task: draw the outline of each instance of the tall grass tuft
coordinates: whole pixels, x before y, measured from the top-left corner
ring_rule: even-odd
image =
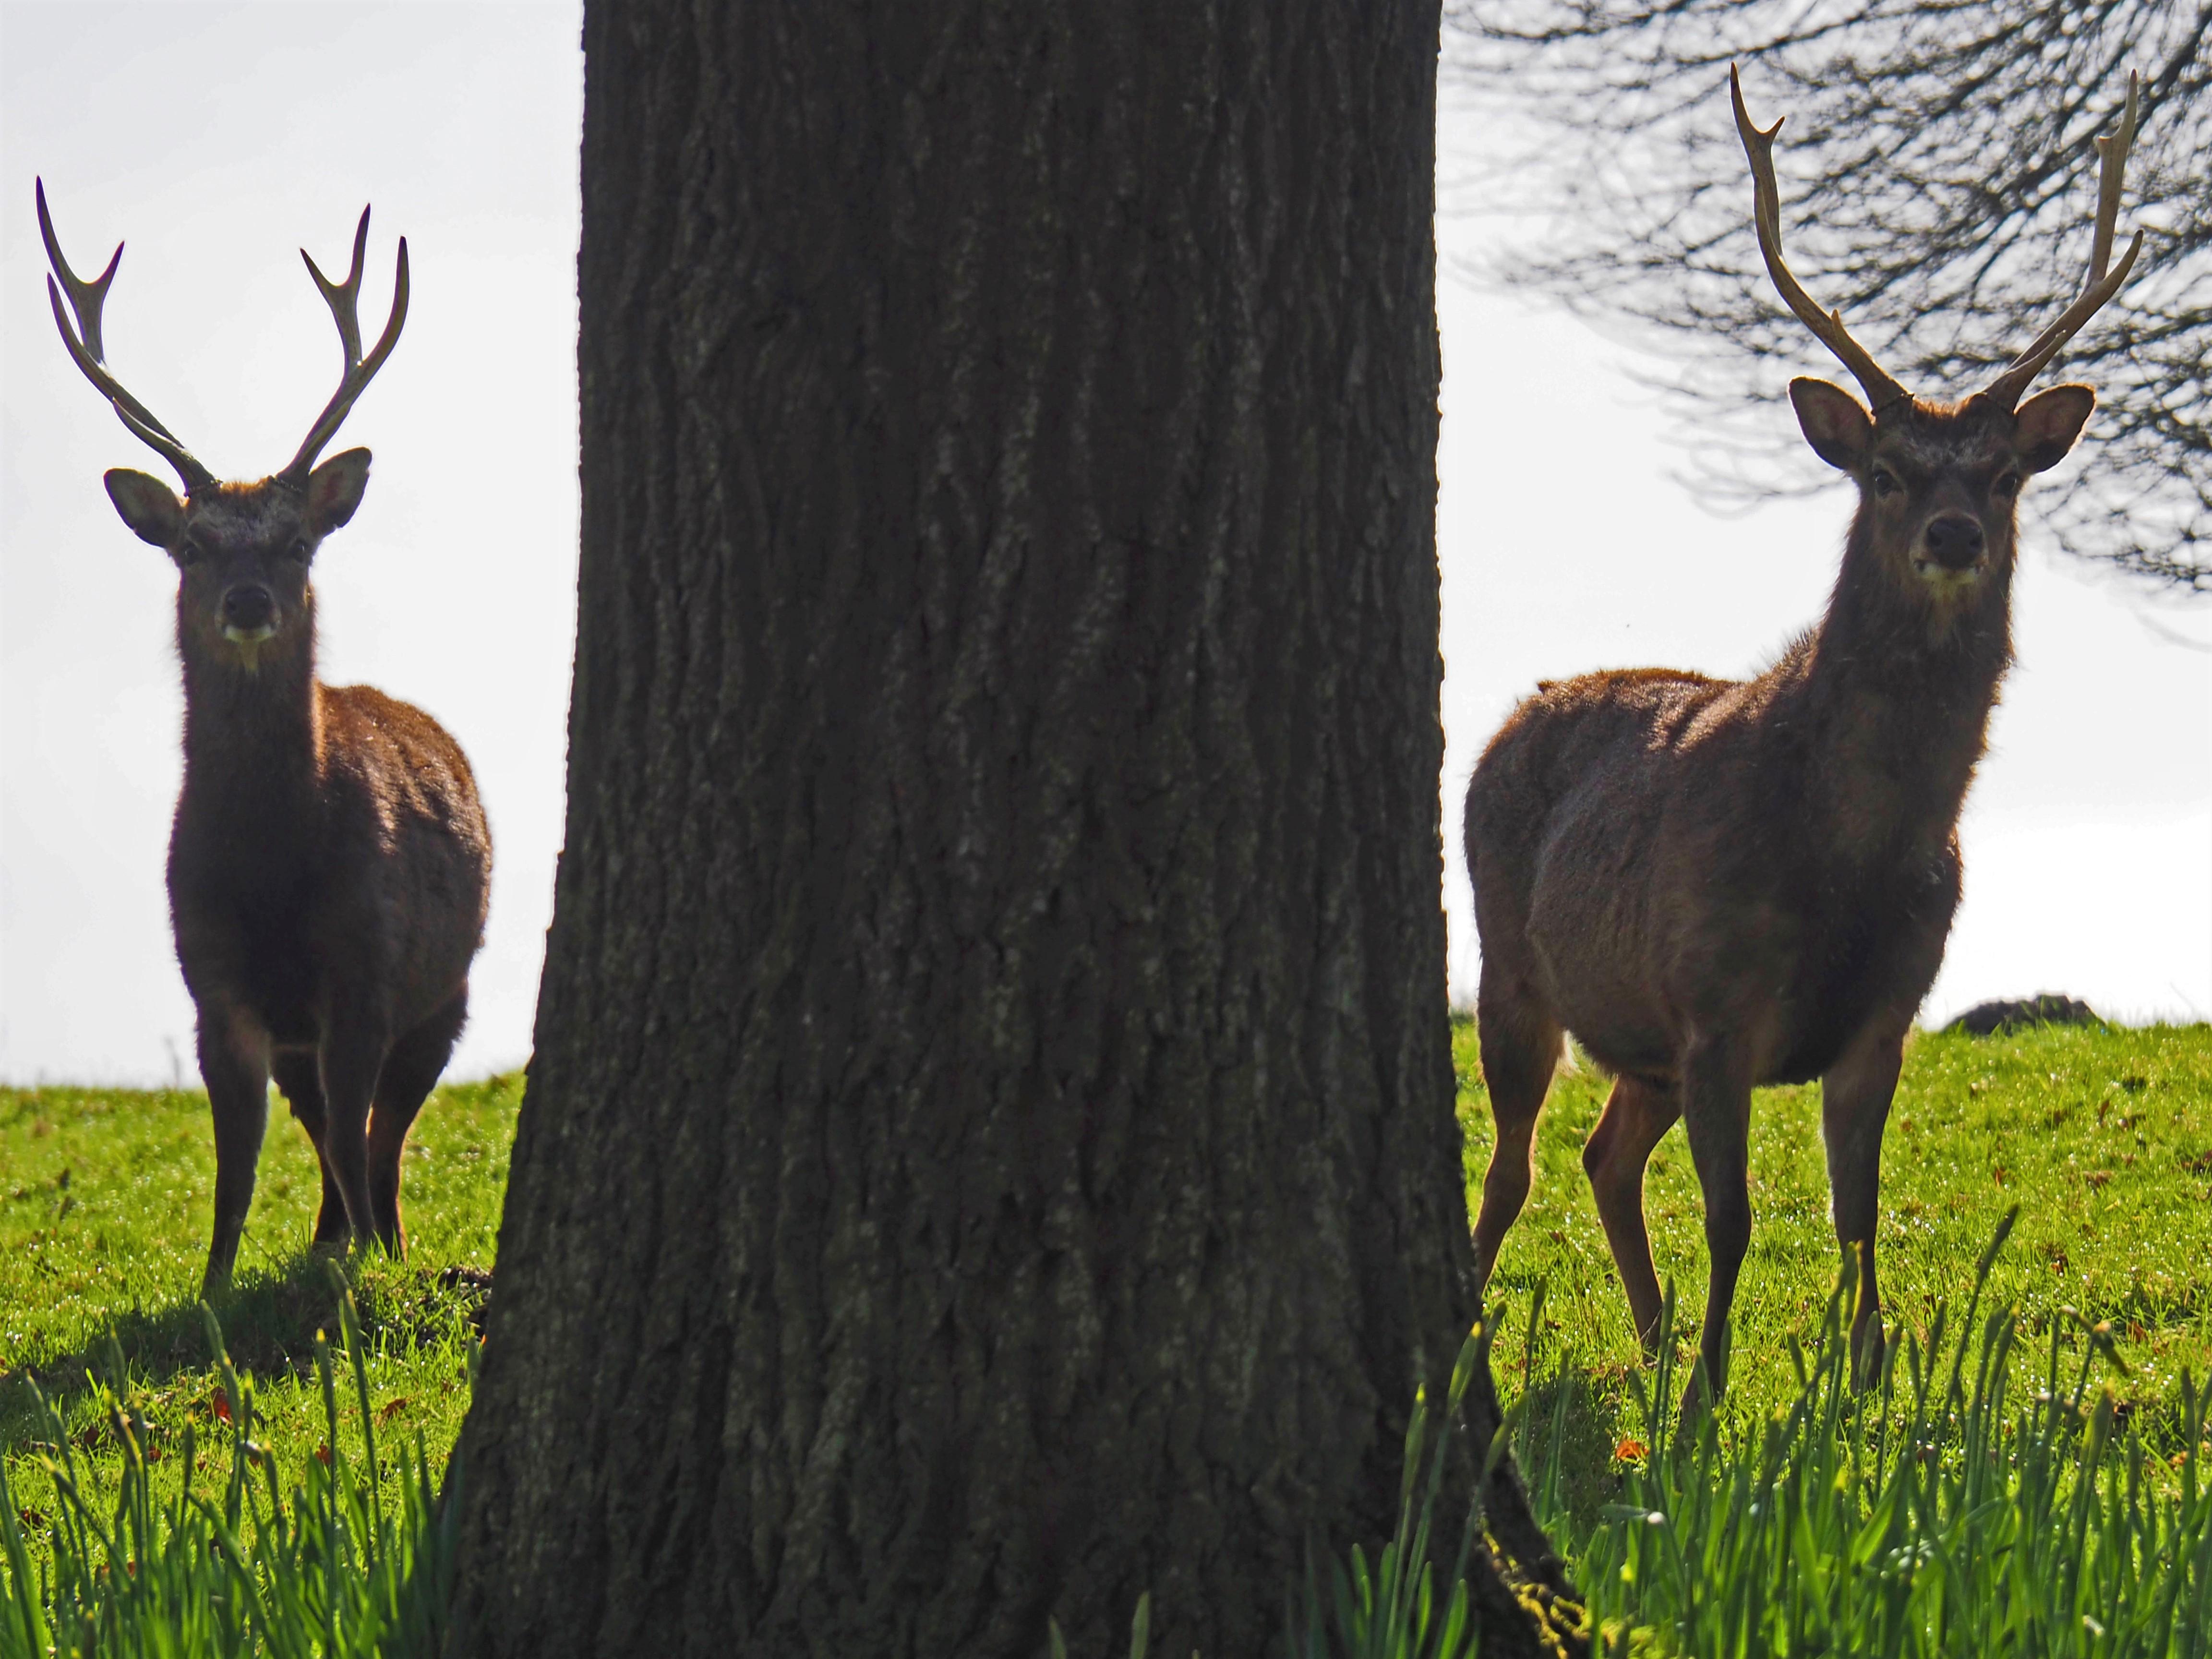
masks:
[[[1783,1654],[2033,1655],[2054,1659],[2201,1659],[2212,1647],[2212,1492],[2200,1474],[2207,1401],[2185,1374],[2174,1429],[2181,1447],[2168,1465],[2146,1449],[2141,1423],[2099,1372],[2124,1373],[2107,1329],[2073,1321],[2085,1341],[2077,1362],[2065,1352],[2066,1323],[2052,1322],[2041,1389],[2015,1399],[2008,1374],[2021,1328],[2010,1307],[1978,1315],[1990,1272],[2018,1213],[2006,1216],[1979,1262],[1964,1313],[1953,1328],[1940,1305],[1925,1339],[1891,1343],[1877,1387],[1855,1393],[1844,1321],[1854,1288],[1847,1268],[1810,1352],[1792,1340],[1797,1397],[1748,1435],[1727,1437],[1713,1417],[1685,1428],[1664,1411],[1676,1383],[1671,1287],[1654,1376],[1636,1382],[1650,1451],[1573,1559],[1605,1651],[1646,1646],[1711,1659]],[[1538,1454],[1535,1492],[1556,1491],[1557,1440]]]
[[[1301,1591],[1285,1607],[1285,1649],[1288,1659],[1473,1659],[1479,1644],[1464,1577],[1470,1550],[1481,1524],[1479,1507],[1468,1512],[1451,1571],[1439,1581],[1431,1557],[1438,1506],[1461,1417],[1460,1407],[1476,1367],[1487,1364],[1492,1330],[1480,1323],[1463,1344],[1449,1384],[1447,1407],[1439,1429],[1425,1395],[1418,1392],[1406,1437],[1397,1528],[1371,1564],[1357,1543],[1322,1576],[1310,1561]],[[1150,1596],[1138,1599],[1128,1659],[1146,1659],[1149,1646]],[[1517,1409],[1493,1437],[1482,1474],[1486,1481],[1508,1450],[1518,1420]],[[1067,1649],[1056,1621],[1049,1621],[1047,1659],[1067,1659]]]
[[[1634,1381],[1647,1443],[1594,1528],[1568,1551],[1600,1650],[1740,1659],[1767,1655],[2019,1656],[2048,1659],[2212,1659],[2212,1488],[2202,1473],[2209,1401],[2185,1375],[2178,1402],[2138,1411],[2116,1395],[2111,1380],[2126,1373],[2107,1330],[2080,1320],[2053,1322],[2033,1392],[2014,1389],[2022,1328],[2012,1308],[1983,1309],[1990,1271],[2014,1224],[2008,1214],[1982,1256],[1960,1317],[1939,1306],[1924,1338],[1899,1334],[1872,1390],[1854,1390],[1845,1316],[1854,1292],[1848,1269],[1809,1344],[1791,1340],[1797,1393],[1763,1423],[1709,1414],[1685,1426],[1667,1411],[1678,1387],[1670,1288],[1656,1370]],[[183,1489],[157,1501],[119,1352],[101,1398],[125,1459],[111,1500],[95,1492],[56,1414],[41,1401],[54,1516],[50,1557],[30,1552],[0,1468],[0,1657],[409,1655],[434,1652],[452,1585],[453,1546],[419,1437],[395,1500],[384,1494],[358,1316],[340,1279],[339,1321],[359,1422],[358,1452],[346,1450],[338,1373],[327,1344],[316,1345],[328,1439],[289,1486],[255,1441],[252,1400],[209,1328],[231,1409],[226,1476],[201,1490],[188,1434]],[[1470,1513],[1446,1565],[1437,1516],[1464,1389],[1488,1354],[1488,1324],[1462,1351],[1442,1418],[1419,1400],[1407,1431],[1397,1530],[1371,1559],[1361,1548],[1307,1574],[1286,1607],[1285,1648],[1292,1659],[1469,1659],[1478,1647],[1463,1574],[1482,1517]],[[1488,1448],[1492,1463],[1512,1449],[1555,1538],[1571,1532],[1560,1503],[1565,1407],[1536,1424],[1522,1399]],[[1138,1605],[1131,1654],[1149,1646],[1149,1600]],[[2171,1462],[2153,1455],[2142,1420],[2155,1415]]]
[[[343,1350],[350,1364],[360,1426],[358,1457],[344,1447],[337,1381],[329,1343],[319,1332],[315,1349],[328,1434],[288,1491],[273,1457],[255,1443],[252,1393],[231,1365],[212,1315],[205,1323],[230,1413],[226,1477],[203,1491],[197,1477],[203,1448],[189,1426],[173,1455],[183,1458],[184,1484],[166,1503],[154,1497],[144,1419],[133,1410],[119,1347],[98,1386],[109,1430],[124,1450],[111,1501],[94,1492],[58,1413],[39,1395],[45,1449],[37,1462],[52,1483],[52,1559],[33,1559],[17,1519],[23,1498],[0,1464],[0,1658],[182,1659],[183,1656],[252,1654],[275,1659],[435,1654],[450,1595],[453,1548],[427,1452],[416,1437],[396,1505],[379,1488],[382,1461],[369,1399],[365,1348],[351,1292],[333,1265]]]
[[[1467,1338],[1454,1367],[1440,1429],[1434,1426],[1425,1395],[1417,1394],[1406,1437],[1398,1527],[1371,1564],[1358,1544],[1352,1545],[1347,1558],[1329,1563],[1328,1595],[1323,1595],[1318,1573],[1309,1565],[1302,1607],[1293,1606],[1286,1616],[1285,1649],[1291,1659],[1466,1659],[1476,1652],[1477,1639],[1464,1576],[1471,1547],[1482,1525],[1478,1501],[1462,1522],[1455,1560],[1440,1580],[1433,1559],[1437,1509],[1467,1389],[1477,1366],[1487,1366],[1493,1327],[1483,1322]],[[1526,1401],[1514,1407],[1491,1440],[1477,1494],[1511,1446]]]

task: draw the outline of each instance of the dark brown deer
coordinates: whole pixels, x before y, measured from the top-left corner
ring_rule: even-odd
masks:
[[[1803,434],[1820,458],[1851,476],[1860,495],[1826,613],[1759,677],[1740,684],[1668,670],[1613,671],[1546,685],[1520,704],[1484,752],[1468,793],[1465,830],[1480,942],[1479,1037],[1497,1132],[1474,1235],[1478,1276],[1486,1285],[1505,1233],[1526,1201],[1534,1130],[1567,1031],[1616,1080],[1583,1158],[1640,1339],[1654,1342],[1662,1309],[1643,1212],[1643,1178],[1652,1148],[1681,1117],[1704,1198],[1711,1267],[1699,1356],[1685,1408],[1725,1388],[1729,1312],[1751,1229],[1746,1154],[1753,1085],[1820,1079],[1836,1234],[1858,1278],[1850,1335],[1859,1377],[1879,1367],[1883,1341],[1875,1262],[1880,1148],[1909,1026],[1938,969],[1961,886],[1955,828],[2010,653],[2009,607],[2020,485],[2069,453],[2095,402],[2088,387],[2063,385],[2019,403],[2032,379],[2125,281],[2142,240],[2107,274],[2123,169],[2136,125],[2133,85],[2119,134],[2100,141],[2101,195],[2084,291],[1987,389],[1951,404],[1912,397],[1802,289],[1784,261],[1771,131],[1753,125],[1732,70],[1735,118],[1753,173],[1756,233],[1769,275],[1788,305],[1853,373],[1872,408],[1826,381],[1798,378],[1789,387]]]
[[[345,358],[341,383],[290,463],[258,483],[221,483],[105,368],[100,312],[123,248],[91,283],[73,275],[58,248],[40,183],[36,192],[53,312],[71,357],[135,434],[170,462],[185,486],[183,498],[148,474],[118,468],[105,474],[106,489],[127,526],[178,566],[177,637],[185,685],[184,772],[167,869],[176,950],[198,1015],[198,1055],[212,1108],[217,1164],[213,1235],[202,1291],[211,1298],[227,1288],[254,1187],[272,1074],[317,1149],[323,1179],[315,1245],[333,1251],[374,1239],[396,1254],[404,1250],[398,1198],[404,1137],[449,1057],[466,1015],[468,973],[485,921],[490,858],[488,829],[468,764],[456,743],[425,713],[366,686],[330,687],[317,680],[311,564],[325,535],[350,520],[364,494],[371,453],[360,447],[315,461],[398,341],[410,298],[406,243],[399,241],[393,310],[375,349],[363,360],[356,311],[369,217],[361,216],[347,280],[333,284],[301,253],[338,327]]]

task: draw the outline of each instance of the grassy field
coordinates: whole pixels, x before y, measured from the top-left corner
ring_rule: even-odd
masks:
[[[2184,1370],[2201,1382],[2212,1370],[2212,1027],[2040,1030],[1987,1038],[1921,1032],[1911,1041],[1884,1146],[1879,1265],[1887,1323],[1925,1339],[1938,1304],[1948,1298],[1955,1320],[1978,1257],[2008,1209],[2020,1206],[2019,1226],[1991,1270],[1989,1298],[2017,1307],[2023,1340],[2015,1365],[2041,1365],[2039,1340],[2057,1324],[2068,1352],[2079,1352],[2105,1321],[2127,1374],[2117,1385],[2154,1445],[2177,1417]],[[1557,1079],[1539,1133],[1533,1196],[1504,1245],[1492,1290],[1501,1389],[1510,1399],[1534,1378],[1540,1416],[1552,1409],[1548,1389],[1569,1388],[1568,1500],[1585,1523],[1617,1484],[1616,1448],[1643,1435],[1628,1381],[1638,1358],[1629,1316],[1578,1158],[1609,1085],[1581,1068]],[[1787,1343],[1815,1329],[1841,1264],[1829,1217],[1817,1086],[1759,1091],[1753,1105],[1750,1160],[1754,1234],[1735,1300],[1731,1390],[1722,1426],[1753,1433],[1798,1388]],[[1656,1263],[1678,1286],[1685,1358],[1702,1314],[1706,1271],[1700,1196],[1679,1125],[1655,1152],[1645,1190]],[[1492,1133],[1472,1025],[1454,1030],[1471,1203],[1488,1158]],[[1526,1316],[1540,1283],[1546,1297],[1532,1358]]]
[[[1614,1632],[1677,1650],[2212,1654],[2212,1497],[2197,1468],[2204,1408],[2193,1389],[2212,1369],[2212,1029],[2048,1030],[1988,1039],[1920,1035],[1911,1047],[1885,1152],[1881,1273],[1898,1363],[1881,1395],[1854,1395],[1835,1347],[1817,1341],[1838,1273],[1813,1088],[1762,1091],[1755,1104],[1751,1159],[1756,1231],[1739,1293],[1732,1395],[1702,1439],[1675,1440],[1647,1402],[1680,1393],[1680,1370],[1642,1367],[1577,1158],[1606,1087],[1586,1070],[1560,1076],[1539,1137],[1536,1192],[1504,1248],[1492,1294],[1492,1358],[1544,1512]],[[347,1356],[330,1267],[305,1251],[319,1184],[305,1138],[276,1109],[237,1288],[220,1322],[236,1380],[224,1382],[194,1303],[213,1182],[204,1099],[195,1092],[0,1091],[0,1447],[19,1510],[15,1583],[57,1559],[52,1460],[66,1455],[91,1490],[130,1488],[149,1516],[189,1481],[216,1507],[262,1481],[294,1516],[328,1513],[331,1537],[421,1526],[425,1474],[442,1466],[466,1403],[474,1292],[441,1281],[446,1267],[489,1266],[521,1079],[442,1090],[425,1111],[409,1154],[410,1261],[355,1264],[358,1367]],[[1698,1195],[1679,1128],[1655,1156],[1647,1196],[1659,1268],[1680,1285],[1678,1361],[1701,1313],[1705,1268]],[[228,1590],[194,1588],[214,1542],[204,1533],[132,1579],[153,1628],[188,1604],[209,1631],[240,1630],[238,1605],[289,1573],[247,1562]],[[1469,1188],[1479,1183],[1491,1136],[1471,1025],[1454,1030]],[[380,1635],[352,1644],[316,1635],[335,1615],[322,1591],[289,1613],[295,1636],[249,1644],[267,1653],[407,1650]],[[241,1449],[222,1425],[250,1395],[255,1445]],[[15,1643],[0,1616],[0,1654],[45,1652],[45,1638]],[[97,1637],[55,1642],[61,1652],[125,1650]],[[351,1613],[362,1631],[417,1614]],[[2002,1251],[1985,1249],[2016,1206],[2019,1218]],[[362,1426],[386,1449],[374,1480]],[[318,1559],[351,1559],[343,1537]]]
[[[206,1098],[199,1092],[47,1090],[0,1091],[0,1437],[34,1549],[51,1519],[33,1460],[51,1443],[27,1378],[55,1407],[76,1454],[103,1486],[112,1484],[124,1454],[106,1406],[118,1392],[138,1425],[156,1495],[169,1495],[184,1480],[175,1453],[189,1425],[204,1449],[196,1476],[215,1468],[216,1431],[230,1407],[196,1302],[211,1214],[214,1162]],[[407,1151],[403,1200],[411,1251],[404,1265],[372,1257],[354,1268],[367,1375],[356,1380],[340,1358],[342,1397],[365,1379],[386,1443],[422,1444],[441,1461],[465,1411],[475,1291],[440,1282],[445,1268],[491,1267],[521,1079],[441,1089],[420,1116]],[[218,1312],[225,1346],[254,1400],[257,1439],[284,1469],[297,1471],[325,1444],[329,1431],[314,1353],[318,1332],[340,1334],[327,1266],[307,1252],[320,1191],[314,1152],[278,1099],[273,1108],[232,1299]],[[402,1475],[395,1462],[382,1475],[395,1488]]]

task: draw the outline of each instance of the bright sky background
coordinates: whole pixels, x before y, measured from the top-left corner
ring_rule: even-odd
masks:
[[[63,246],[81,274],[96,272],[118,239],[131,245],[106,307],[110,367],[221,476],[258,477],[287,459],[337,380],[335,331],[294,250],[341,268],[361,204],[374,203],[363,331],[386,315],[395,236],[409,236],[415,293],[404,337],[337,440],[376,452],[366,504],[316,562],[325,677],[371,682],[434,713],[468,749],[490,810],[498,858],[490,928],[455,1075],[480,1074],[526,1057],[560,833],[575,558],[574,281],[581,66],[574,5],[0,5],[0,1080],[192,1081],[192,1016],[172,954],[161,869],[179,768],[171,568],[118,522],[99,483],[106,467],[167,468],[125,432],[66,358],[47,313],[31,180],[43,173]],[[1672,480],[1682,442],[1623,371],[1626,349],[1551,310],[1447,280],[1439,296],[1447,368],[1439,525],[1444,580],[1447,877],[1455,999],[1471,998],[1475,956],[1455,830],[1466,779],[1487,732],[1538,677],[1654,662],[1734,675],[1755,669],[1820,611],[1850,507],[1844,489],[1717,520]],[[2015,613],[2021,654],[1966,818],[1967,896],[1928,1018],[1991,995],[2059,988],[2130,1019],[2212,1012],[2212,656],[2166,636],[2212,640],[2212,609],[2178,610],[2045,556],[2032,529]],[[1442,136],[1447,170],[1484,140],[1481,120],[1449,115]],[[1446,261],[1478,251],[1487,227],[1449,217],[1439,226]],[[1790,421],[1777,370],[1773,418]],[[1809,339],[1802,369],[1829,370]]]

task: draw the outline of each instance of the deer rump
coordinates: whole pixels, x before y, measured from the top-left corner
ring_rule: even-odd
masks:
[[[1731,683],[1669,669],[1608,672],[1549,684],[1520,705],[1484,753],[1466,799],[1466,843],[1480,942],[1484,1044],[1539,1040],[1550,1052],[1524,1058],[1549,1072],[1563,1027],[1602,1068],[1673,1091],[1690,1035],[1729,1033],[1745,1042],[1754,1083],[1807,1082],[1825,1073],[1869,1021],[1915,1009],[1934,981],[1960,894],[1960,862],[1948,814],[1912,810],[1919,802],[1854,800],[1820,762],[1838,746],[1829,725],[1850,711],[1808,707],[1813,641],[1807,638],[1760,678]]]

